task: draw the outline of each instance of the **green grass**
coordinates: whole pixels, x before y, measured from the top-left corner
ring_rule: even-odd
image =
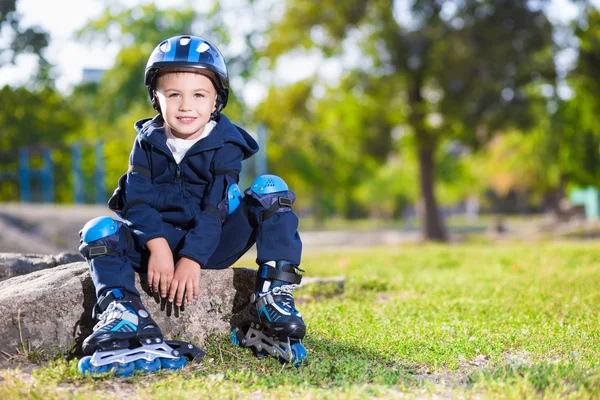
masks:
[[[367,398],[430,397],[438,395],[450,398],[600,398],[600,331],[599,324],[600,288],[600,249],[597,243],[553,243],[517,244],[408,245],[306,255],[302,263],[309,276],[347,276],[343,290],[335,284],[314,285],[297,290],[298,305],[309,327],[305,342],[310,363],[297,369],[281,365],[273,359],[255,359],[247,349],[233,347],[225,333],[211,336],[204,361],[176,372],[167,371],[150,376],[136,375],[130,378],[80,377],[76,370],[76,362],[56,358],[29,373],[14,369],[0,371],[0,398],[129,398]],[[32,368],[25,359],[22,368]]]

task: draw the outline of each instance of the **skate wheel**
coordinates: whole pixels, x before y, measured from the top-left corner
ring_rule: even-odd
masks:
[[[162,368],[176,370],[184,367],[187,363],[185,356],[180,356],[179,358],[175,359],[165,358],[161,358],[160,360]]]
[[[114,370],[114,375],[120,377],[127,377],[132,375],[135,370],[135,367],[133,362],[123,364],[121,363],[114,363],[109,365],[108,367]]]
[[[96,367],[91,364],[91,356],[86,356],[79,360],[78,364],[78,368],[79,372],[83,375],[96,375],[108,372],[109,371],[109,367],[105,365],[104,366]]]
[[[151,361],[148,361],[144,359],[140,359],[135,361],[134,364],[135,369],[144,373],[149,373],[157,371],[161,368],[161,363],[160,359],[157,358]]]
[[[237,329],[233,328],[235,329],[232,329],[230,335],[230,339],[234,346],[240,345],[240,342],[237,336]]]
[[[305,363],[306,355],[306,351],[304,347],[301,343],[296,343],[291,346],[292,355],[293,355],[292,363],[295,367],[299,367],[304,361]]]

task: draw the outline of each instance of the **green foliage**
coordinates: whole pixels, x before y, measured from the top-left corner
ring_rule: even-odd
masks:
[[[559,109],[554,121],[554,138],[548,138],[549,145],[553,149],[556,161],[561,167],[561,171],[568,182],[574,185],[597,185],[600,178],[600,128],[597,123],[597,117],[600,111],[600,102],[598,98],[598,89],[600,85],[600,74],[598,70],[598,55],[600,51],[600,30],[598,26],[600,19],[600,12],[596,9],[590,9],[587,15],[587,27],[576,29],[576,34],[580,44],[578,61],[575,69],[569,75],[567,81],[574,92],[574,97],[559,103]]]
[[[256,108],[256,119],[265,123],[269,130],[268,142],[269,160],[273,172],[284,175],[298,195],[299,207],[311,207],[316,218],[324,218],[335,213],[347,216],[361,212],[357,207],[357,199],[354,193],[355,187],[365,180],[369,180],[379,164],[386,159],[389,149],[393,144],[389,132],[395,117],[387,112],[378,102],[378,97],[388,89],[383,82],[366,84],[361,75],[349,75],[338,88],[323,88],[325,92],[321,98],[312,98],[313,80],[302,81],[284,88],[271,88],[267,99]]]
[[[16,171],[18,150],[26,147],[31,154],[32,168],[36,162],[40,163],[40,152],[46,145],[54,148],[52,157],[55,164],[55,194],[58,201],[64,201],[70,191],[69,182],[59,178],[66,175],[62,173],[70,168],[70,157],[63,154],[68,149],[63,145],[65,137],[76,136],[83,120],[83,116],[75,110],[72,104],[56,91],[48,87],[36,92],[23,88],[11,89],[8,85],[0,90],[0,109],[5,111],[0,113],[0,124],[2,135],[0,143],[0,157],[2,169],[6,171],[11,170]],[[18,201],[18,191],[14,180],[0,181],[0,198],[5,201]]]
[[[414,135],[403,134],[397,141],[398,152],[355,189],[355,193],[360,202],[369,205],[371,216],[396,217],[400,216],[406,206],[416,204],[420,199],[419,184],[418,158],[414,151]],[[468,197],[478,195],[487,185],[487,181],[480,171],[482,162],[475,154],[455,154],[449,149],[457,143],[448,141],[438,149],[435,156],[437,181],[436,192],[442,206],[450,206],[464,200]]]
[[[416,20],[413,29],[403,26],[394,16],[394,3],[372,0],[351,5],[332,1],[309,5],[299,2],[289,1],[283,19],[274,26],[266,55],[277,57],[299,47],[315,46],[327,48],[334,45],[341,52],[340,42],[354,32],[352,28],[363,29],[367,32],[362,43],[369,58],[363,59],[364,69],[370,76],[387,75],[402,75],[409,106],[415,119],[409,120],[415,131],[431,140],[436,136],[456,135],[469,144],[476,143],[476,128],[481,125],[490,132],[507,125],[527,126],[536,120],[530,108],[539,98],[526,90],[528,85],[550,81],[555,77],[552,59],[551,27],[541,10],[531,10],[524,2],[506,1],[500,6],[491,1],[470,1],[454,3],[454,13],[443,13],[437,1],[418,1],[414,3],[411,16]],[[304,33],[311,28],[318,28],[337,44],[310,36],[310,42]],[[440,125],[428,127],[425,117],[431,113],[440,113],[443,118]],[[506,99],[500,95],[504,88]]]
[[[526,133],[514,131],[498,136],[488,144],[485,150],[476,155],[476,163],[483,169],[487,182],[487,186],[493,190],[502,198],[512,191],[524,193],[529,192],[540,200],[543,195],[561,184],[561,167],[557,162],[548,145],[550,140],[548,136],[552,135],[552,129],[546,124]]]
[[[18,147],[27,145],[40,146],[58,142],[67,134],[72,133],[81,123],[81,116],[73,111],[72,106],[65,100],[61,94],[49,87],[37,92],[33,92],[23,88],[12,89],[6,86],[0,90],[0,109],[6,110],[0,114],[0,126],[2,126],[2,140],[0,144],[0,151],[5,152],[11,151]]]

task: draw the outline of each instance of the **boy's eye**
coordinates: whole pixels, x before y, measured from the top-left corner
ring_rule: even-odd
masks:
[[[177,97],[180,95],[177,93],[171,93],[168,97]]]
[[[194,96],[198,98],[202,98],[205,97],[203,93],[196,93]]]

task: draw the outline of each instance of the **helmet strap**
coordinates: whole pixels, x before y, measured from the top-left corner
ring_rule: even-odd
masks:
[[[217,94],[216,105],[215,109],[216,110],[211,113],[211,120],[213,120],[218,121],[220,113],[224,107],[223,106],[222,96],[218,93]]]
[[[152,105],[154,109],[160,113],[161,113],[160,106],[153,89],[149,87],[148,89],[151,102]]]

